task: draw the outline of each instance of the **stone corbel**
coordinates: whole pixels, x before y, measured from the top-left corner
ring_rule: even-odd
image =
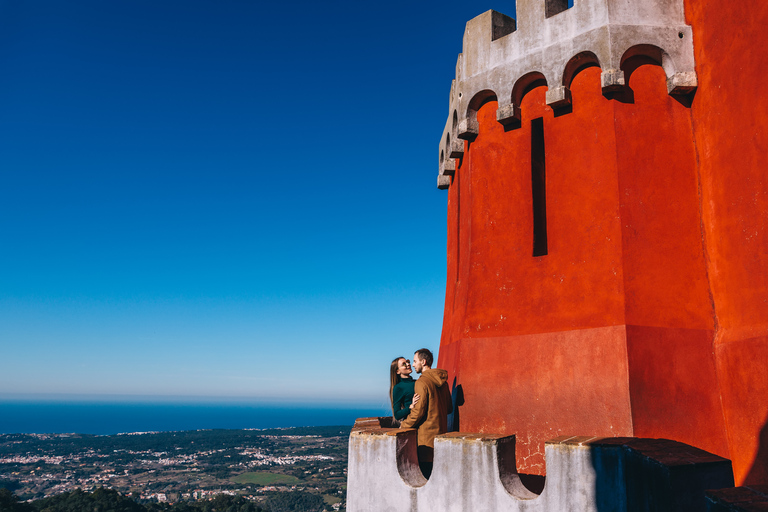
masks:
[[[666,82],[668,93],[674,96],[688,96],[696,90],[698,85],[697,80],[697,76],[695,71],[688,72],[678,72],[669,77]]]
[[[457,137],[460,139],[466,140],[471,142],[479,135],[479,127],[476,112],[470,111],[467,117],[459,122],[458,127],[458,132]]]
[[[455,162],[453,159],[447,159],[443,164],[442,171],[441,169],[441,174],[444,174],[450,176],[454,176],[456,167]]]
[[[499,105],[496,114],[497,121],[503,125],[507,129],[512,129],[519,128],[521,124],[521,111],[519,107],[512,103],[504,105]]]
[[[464,153],[464,141],[460,139],[453,138],[450,143],[450,147],[449,158],[462,158]]]
[[[610,69],[601,73],[601,85],[603,94],[619,92],[623,90],[626,85],[624,72],[619,69]]]
[[[550,88],[546,93],[546,104],[554,110],[566,109],[572,105],[572,98],[570,89],[565,86]]]

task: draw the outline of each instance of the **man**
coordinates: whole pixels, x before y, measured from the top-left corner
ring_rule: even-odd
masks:
[[[431,475],[433,464],[435,436],[447,432],[447,415],[453,411],[449,387],[447,380],[448,374],[446,370],[431,368],[433,361],[433,354],[427,349],[420,349],[414,353],[412,368],[422,376],[415,383],[414,392],[421,397],[413,407],[409,415],[401,423],[400,428],[418,428],[418,454],[419,464],[423,474],[427,479]]]

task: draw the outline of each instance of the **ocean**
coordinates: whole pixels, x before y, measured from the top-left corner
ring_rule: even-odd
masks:
[[[195,430],[202,429],[256,429],[305,426],[352,425],[356,418],[387,415],[388,411],[381,408],[365,407],[330,408],[326,407],[297,406],[252,405],[227,403],[213,404],[121,403],[80,403],[0,401],[0,433],[75,433],[104,435],[135,432]]]

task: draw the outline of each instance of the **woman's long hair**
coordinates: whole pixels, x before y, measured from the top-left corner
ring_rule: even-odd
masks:
[[[393,394],[394,386],[400,381],[400,377],[397,373],[398,367],[398,361],[405,358],[401,356],[397,357],[392,361],[390,369],[390,389],[389,393],[391,406],[393,413],[393,418],[395,413],[394,409]]]

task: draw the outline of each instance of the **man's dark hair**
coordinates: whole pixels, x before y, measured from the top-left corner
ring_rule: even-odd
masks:
[[[431,351],[425,348],[423,348],[416,351],[415,354],[421,359],[425,361],[426,366],[431,368],[433,363],[433,355]]]

